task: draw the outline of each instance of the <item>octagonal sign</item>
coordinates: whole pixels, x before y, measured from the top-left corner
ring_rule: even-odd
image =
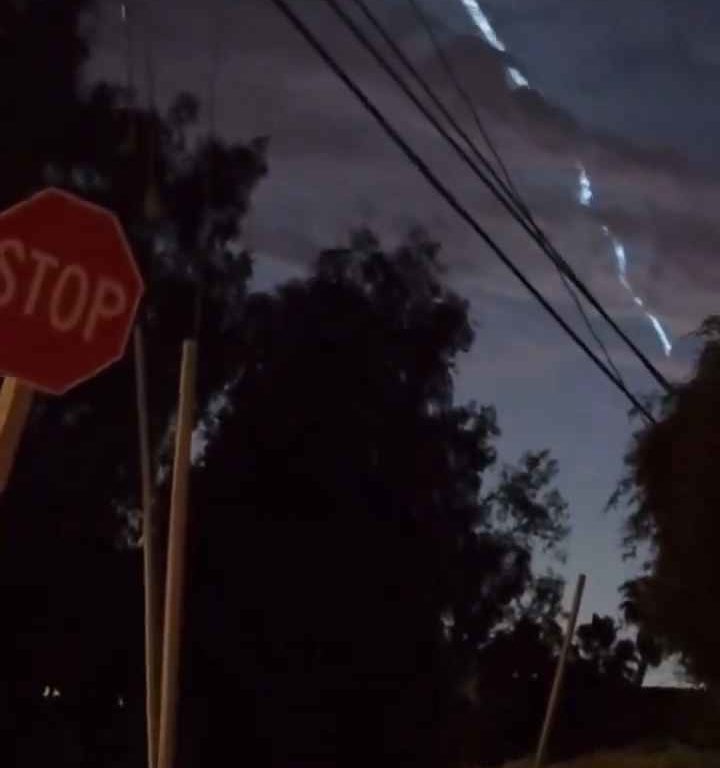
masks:
[[[0,214],[0,373],[17,378],[42,391],[59,395],[95,374],[123,356],[143,288],[143,282],[119,222],[111,212],[64,191],[48,188]]]

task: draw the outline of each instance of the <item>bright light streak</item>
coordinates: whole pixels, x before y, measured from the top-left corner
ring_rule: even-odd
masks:
[[[507,72],[512,88],[529,88],[529,82],[525,76],[515,67],[508,67]]]
[[[126,3],[122,2],[120,6],[121,14],[121,18],[123,22],[127,22],[127,7]]]
[[[618,277],[623,287],[631,293],[633,293],[632,289],[627,280],[627,260],[624,246],[618,239],[612,238],[613,249],[616,257],[618,272]]]
[[[646,315],[651,322],[663,346],[664,350],[666,356],[670,356],[673,347],[663,327],[658,319],[650,313],[646,312]]]
[[[461,0],[473,21],[479,29],[488,43],[499,51],[504,52],[506,48],[495,32],[488,18],[480,8],[476,0]]]
[[[626,275],[627,263],[626,255],[624,247],[622,243],[617,240],[613,240],[613,245],[615,254],[617,259],[618,267],[619,272],[624,276]]]
[[[618,277],[619,281],[632,297],[635,304],[643,310],[645,315],[652,324],[667,357],[671,354],[672,344],[668,336],[658,318],[645,309],[644,301],[635,294],[627,278],[627,256],[624,246],[621,241],[614,237],[607,225],[603,224],[602,231],[611,241],[617,264]],[[461,0],[472,20],[482,34],[488,44],[501,52],[506,52],[506,47],[497,35],[485,13],[481,9],[477,0]],[[591,180],[584,166],[578,162],[578,188],[577,197],[579,204],[585,207],[591,207],[594,196]],[[515,89],[530,87],[528,79],[516,68],[511,66],[505,69],[510,86]],[[125,18],[125,5],[123,4],[123,18]]]
[[[666,356],[670,356],[673,347],[668,335],[657,317],[645,309],[644,301],[638,296],[634,292],[627,278],[627,259],[624,246],[621,242],[611,235],[609,228],[603,225],[603,231],[611,238],[614,252],[617,260],[618,278],[621,284],[631,295],[635,304],[644,309],[644,313],[652,325],[661,343]]]
[[[590,207],[593,199],[593,194],[591,181],[586,170],[582,164],[578,164],[578,181],[579,185],[578,200],[581,205],[585,207]]]

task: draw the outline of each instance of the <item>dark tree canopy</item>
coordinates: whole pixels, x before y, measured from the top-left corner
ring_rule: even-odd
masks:
[[[717,592],[720,587],[720,573],[713,555],[720,547],[720,486],[718,482],[720,426],[720,325],[717,318],[709,318],[698,332],[705,342],[694,375],[688,382],[677,385],[674,394],[658,403],[658,423],[639,430],[626,459],[628,472],[612,502],[629,501],[632,510],[627,523],[627,543],[632,553],[639,544],[650,548],[644,576],[625,585],[625,606],[630,609],[630,618],[641,626],[644,634],[638,640],[650,660],[657,659],[660,651],[679,654],[682,664],[692,678],[716,686],[720,683],[720,655],[716,652],[720,637],[720,624],[713,614],[701,609],[703,596]]]
[[[199,750],[228,748],[228,721],[255,712],[254,729],[268,765],[314,765],[324,757],[336,765],[399,760],[416,764],[446,764],[457,745],[442,736],[460,699],[459,690],[479,649],[532,583],[531,556],[536,543],[556,547],[566,531],[564,502],[550,487],[556,468],[545,452],[526,456],[518,469],[507,468],[496,491],[483,493],[482,476],[496,462],[493,441],[498,433],[493,409],[453,404],[452,379],[456,355],[473,341],[466,306],[440,279],[437,247],[417,232],[398,250],[387,254],[370,233],[358,233],[349,247],[323,253],[309,279],[285,285],[274,295],[251,295],[246,302],[241,346],[230,353],[239,363],[211,442],[192,482],[194,522],[188,645],[188,724],[201,718],[209,731]]]
[[[65,157],[67,136],[77,118],[79,69],[86,59],[89,48],[79,31],[79,18],[90,4],[89,0],[67,0],[61,3],[35,0],[4,0],[0,5],[0,45],[2,66],[0,70],[0,161],[4,176],[0,185],[0,210],[36,190],[48,160]]]
[[[3,727],[11,729],[1,744],[8,765],[37,765],[60,750],[67,765],[108,764],[114,751],[136,761],[143,758],[143,610],[141,558],[132,543],[138,504],[137,436],[132,358],[121,363],[61,399],[38,397],[8,490],[0,500],[0,589],[9,628],[0,641],[3,669],[0,703]],[[200,411],[227,379],[227,360],[219,350],[233,331],[234,314],[250,271],[249,255],[243,251],[239,227],[253,185],[265,173],[264,142],[241,146],[203,139],[192,144],[185,136],[198,107],[189,96],[180,97],[168,115],[152,115],[134,108],[124,88],[103,84],[79,87],[87,49],[80,22],[89,2],[16,1],[0,4],[1,52],[2,206],[11,204],[49,184],[58,185],[117,211],[128,233],[149,289],[141,312],[148,347],[153,444],[161,457],[167,445],[176,396],[181,339],[196,330],[204,341],[205,357],[199,384]],[[147,191],[154,183],[161,205],[148,220]],[[37,738],[37,722],[48,722],[47,738]],[[196,312],[201,294],[203,313]]]

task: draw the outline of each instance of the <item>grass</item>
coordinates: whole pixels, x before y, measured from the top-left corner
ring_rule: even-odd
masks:
[[[566,762],[552,764],[549,768],[720,768],[720,753],[699,751],[684,746],[673,746],[668,748],[642,748],[602,752],[591,754]],[[506,764],[505,768],[532,768],[533,760],[524,760]]]

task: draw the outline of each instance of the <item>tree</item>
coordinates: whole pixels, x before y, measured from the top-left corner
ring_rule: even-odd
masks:
[[[635,645],[631,640],[618,638],[618,628],[612,617],[593,614],[590,622],[579,626],[577,630],[577,643],[580,662],[584,662],[585,671],[588,678],[606,684],[628,683],[636,677],[637,662]]]
[[[0,211],[36,189],[49,159],[64,155],[65,139],[78,107],[78,75],[88,53],[86,42],[79,32],[79,19],[90,4],[88,0],[68,0],[62,3],[51,3],[34,0],[5,0],[0,7],[0,39],[2,62],[0,73],[0,134],[3,138],[0,150],[3,178],[0,188]]]
[[[677,653],[687,673],[694,679],[715,687],[720,683],[720,657],[716,649],[720,636],[720,624],[713,613],[700,609],[701,596],[714,593],[720,584],[720,573],[713,554],[720,548],[720,519],[717,514],[720,495],[718,480],[718,437],[720,430],[720,319],[710,317],[698,332],[705,342],[692,380],[675,386],[673,393],[656,404],[657,422],[639,430],[626,457],[627,474],[610,503],[627,501],[632,509],[627,522],[627,546],[632,555],[640,544],[649,550],[644,575],[626,586],[635,619],[644,632],[656,637],[667,655]],[[654,647],[649,649],[651,659],[657,658]]]
[[[636,627],[635,643],[638,661],[634,684],[639,687],[643,685],[648,669],[658,667],[663,661],[666,656],[666,652],[661,642],[643,623],[640,594],[642,590],[643,579],[639,578],[624,583],[621,587],[623,598],[621,608],[625,622]]]
[[[211,441],[191,481],[194,516],[189,572],[188,637],[185,644],[184,751],[188,765],[227,753],[244,724],[241,741],[254,750],[257,765],[366,764],[370,761],[438,765],[457,762],[453,715],[462,706],[459,690],[472,671],[477,652],[500,622],[513,620],[513,603],[533,585],[532,554],[536,547],[556,548],[567,530],[565,504],[552,486],[556,466],[545,452],[527,455],[516,468],[507,468],[497,489],[484,492],[481,479],[496,461],[493,439],[499,434],[493,409],[453,403],[452,377],[457,353],[473,342],[465,303],[442,284],[437,246],[417,231],[398,250],[387,253],[370,233],[360,232],[347,247],[322,253],[310,278],[283,286],[273,295],[250,295],[244,307],[242,344],[226,353],[237,362],[237,373],[226,392]]]

